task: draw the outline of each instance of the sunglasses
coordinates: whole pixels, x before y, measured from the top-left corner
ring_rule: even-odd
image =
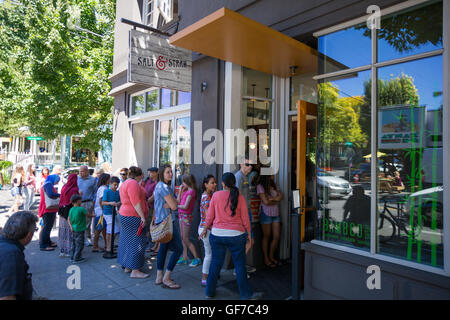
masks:
[[[125,173],[120,173],[121,176],[125,176],[127,174]]]
[[[252,166],[252,164],[248,163],[246,163],[245,166],[248,167]]]

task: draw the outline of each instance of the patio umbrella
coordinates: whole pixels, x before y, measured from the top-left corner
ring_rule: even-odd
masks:
[[[381,152],[377,152],[377,158],[379,158],[384,157],[389,155],[386,154]],[[370,154],[365,156],[362,158],[369,159],[373,156]]]

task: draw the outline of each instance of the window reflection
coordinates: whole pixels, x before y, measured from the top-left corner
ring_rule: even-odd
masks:
[[[135,96],[131,98],[132,102],[132,115],[140,114],[145,112],[145,99],[144,95],[138,95],[140,96]]]
[[[326,35],[319,38],[318,50],[320,55],[319,60],[319,69],[322,74],[334,72],[367,65],[371,64],[371,34],[366,23],[360,25]]]
[[[378,199],[378,228],[379,252],[435,266],[443,266],[443,195],[442,108],[442,55],[379,69],[378,94],[379,134],[378,149],[378,178],[379,182]]]
[[[381,23],[381,28],[378,32],[378,52],[380,61],[385,61],[440,49],[443,47],[442,34],[443,36],[443,5],[441,0],[429,5],[428,3],[420,7],[416,7],[382,18]],[[364,35],[368,36],[367,30]]]
[[[319,132],[317,157],[318,161],[317,177],[319,208],[319,239],[350,246],[354,246],[368,250],[370,246],[370,192],[371,188],[370,161],[366,156],[370,153],[371,126],[367,119],[370,115],[370,100],[367,96],[367,87],[372,73],[368,71],[350,75],[342,79],[330,79],[319,84]]]

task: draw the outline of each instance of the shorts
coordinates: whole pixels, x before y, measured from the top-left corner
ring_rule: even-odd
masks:
[[[260,224],[267,225],[274,223],[278,223],[281,221],[279,216],[267,216],[264,212],[263,208],[261,207],[259,219],[260,220]]]
[[[192,224],[193,214],[185,213],[183,213],[179,212],[179,221],[186,226],[191,226]]]
[[[104,215],[104,219],[106,223],[106,230],[107,234],[111,234],[112,232],[112,215]],[[116,218],[114,228],[114,233],[117,234],[120,232],[119,223],[119,221],[117,216],[116,214]]]
[[[102,231],[106,229],[106,221],[107,220],[103,219],[103,224],[99,223],[99,221],[102,216],[96,216],[94,220],[94,230],[98,231]]]

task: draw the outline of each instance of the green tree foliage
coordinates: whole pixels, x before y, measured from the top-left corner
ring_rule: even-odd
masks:
[[[443,6],[442,2],[438,2],[432,5],[427,5],[419,10],[408,11],[383,18],[381,21],[381,28],[378,32],[378,37],[386,42],[400,53],[407,52],[427,44],[431,44],[435,46],[442,46],[443,40]],[[364,36],[371,38],[371,30],[365,25],[361,25],[355,29],[365,29]]]
[[[368,142],[368,137],[366,133],[362,131],[359,122],[361,115],[361,105],[365,104],[364,97],[359,96],[353,97],[339,97],[339,88],[328,81],[319,85],[319,95],[324,108],[320,108],[322,114],[320,118],[326,122],[320,126],[323,131],[321,137],[323,137],[324,142],[328,144],[337,143],[344,143],[351,141],[356,146],[361,146]]]
[[[111,89],[108,77],[112,72],[113,56],[113,43],[115,11],[115,0],[19,0],[16,5],[7,1],[0,5],[0,89],[1,111],[5,116],[0,124],[0,128],[10,132],[14,130],[14,124],[28,125],[31,132],[49,139],[53,139],[61,135],[82,135],[80,146],[97,152],[100,148],[99,140],[104,139],[111,140],[113,99],[107,95]]]

